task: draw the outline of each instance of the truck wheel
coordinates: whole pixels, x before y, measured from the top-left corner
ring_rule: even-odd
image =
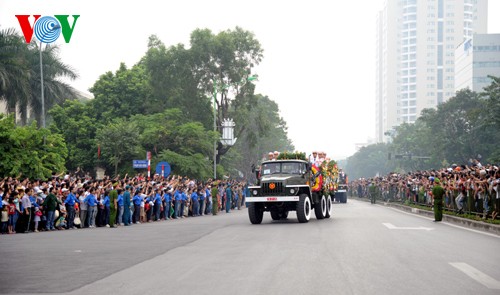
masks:
[[[332,215],[332,199],[330,195],[328,195],[326,201],[326,213],[325,218],[330,218]]]
[[[249,203],[248,210],[249,218],[251,223],[254,224],[259,224],[262,222],[263,218],[263,212],[256,203]]]
[[[323,195],[320,200],[319,203],[315,204],[314,210],[315,208],[315,215],[318,220],[325,218],[326,214],[326,205],[327,207],[326,197]]]
[[[286,220],[288,217],[288,215],[289,211],[283,211],[280,215],[281,219],[282,219]]]
[[[299,201],[297,202],[297,206],[296,210],[297,216],[299,223],[306,223],[310,220],[311,212],[311,202],[309,197],[305,194],[301,194],[300,197]]]
[[[281,214],[277,211],[270,211],[271,216],[272,220],[280,220],[281,216]]]

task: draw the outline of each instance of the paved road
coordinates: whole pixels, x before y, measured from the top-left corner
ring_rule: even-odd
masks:
[[[346,204],[334,204],[334,218],[320,221],[313,218],[308,224],[298,224],[292,212],[288,221],[273,222],[267,212],[262,225],[249,224],[246,209],[232,213],[148,224],[116,229],[104,228],[20,235],[0,236],[0,293],[139,294],[405,294],[500,294],[500,237],[467,230],[392,209],[357,201],[350,201]]]

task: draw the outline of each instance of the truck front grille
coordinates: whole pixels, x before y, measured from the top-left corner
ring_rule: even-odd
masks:
[[[262,186],[262,194],[265,195],[280,195],[284,193],[284,187],[283,183],[279,182],[270,182],[266,183],[263,183]],[[273,186],[274,183],[274,188],[272,188]]]

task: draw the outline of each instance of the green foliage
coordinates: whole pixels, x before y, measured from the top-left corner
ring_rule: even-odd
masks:
[[[414,124],[403,124],[397,127],[391,144],[382,144],[372,145],[362,149],[348,159],[347,171],[351,177],[372,177],[377,173],[383,175],[391,171],[403,172],[439,168],[453,163],[460,164],[466,164],[470,159],[474,159],[481,155],[483,162],[496,163],[500,162],[500,119],[500,78],[492,77],[492,85],[485,88],[485,92],[478,94],[467,89],[458,91],[456,95],[434,109],[424,109],[420,116]],[[406,155],[402,160],[394,159],[395,154]],[[387,155],[391,151],[393,158],[389,163]],[[422,156],[430,159],[418,159]]]
[[[100,77],[99,79],[90,90],[94,95],[94,99],[90,101],[93,117],[100,122],[105,123],[110,122],[116,118],[127,118],[136,114],[147,114],[147,112],[152,106],[150,101],[151,91],[148,82],[148,77],[143,66],[139,64],[128,70],[123,62],[115,74],[108,72]]]
[[[51,176],[52,172],[61,172],[65,171],[64,165],[67,154],[66,146],[64,140],[60,134],[54,134],[46,129],[38,130],[35,122],[28,126],[20,127],[15,126],[13,116],[6,117],[0,113],[0,153],[2,157],[0,161],[0,175],[6,176],[25,177],[34,179],[39,178],[43,179]]]
[[[294,159],[307,161],[306,154],[307,153],[301,152],[291,152],[283,151],[285,152],[281,152],[278,157],[278,160],[287,159],[294,160]]]
[[[92,118],[90,108],[82,102],[76,101],[67,101],[61,106],[56,106],[50,110],[49,114],[53,117],[53,121],[50,127],[52,132],[61,134],[64,138],[68,149],[68,157],[66,163],[67,170],[74,171],[79,167],[85,171],[92,171],[95,166],[95,161],[97,158],[97,145],[95,141],[96,131],[101,125]]]
[[[251,171],[252,164],[259,164],[262,159],[271,151],[292,151],[295,149],[287,134],[287,129],[286,122],[279,115],[279,109],[277,104],[266,96],[259,95],[255,95],[252,107],[240,108],[234,111],[234,117],[246,127],[238,138],[238,140],[230,153],[226,154],[221,163],[228,171],[239,171],[247,177],[255,175]]]
[[[114,174],[117,175],[118,171],[118,166],[125,161],[129,159],[129,164],[136,156],[145,155],[145,151],[141,149],[139,138],[139,128],[133,123],[120,118],[113,121],[101,129],[97,131],[96,138],[97,143],[100,145],[103,158],[114,167]]]
[[[362,148],[355,154],[348,158],[347,165],[345,169],[351,179],[364,178],[372,177],[378,174],[383,175],[393,171],[391,164],[388,160],[389,145],[384,143],[380,143],[378,144],[370,145]]]
[[[293,146],[286,133],[286,124],[280,116],[277,104],[268,98],[254,94],[254,85],[246,80],[255,66],[261,61],[263,51],[258,41],[252,33],[238,28],[214,34],[209,30],[195,30],[191,35],[189,47],[182,45],[167,47],[155,36],[150,37],[147,54],[130,69],[123,64],[114,72],[108,72],[99,77],[91,89],[95,98],[85,102],[65,100],[74,97],[71,87],[59,82],[58,78],[64,76],[75,79],[76,75],[70,67],[60,62],[57,56],[57,46],[44,46],[43,52],[46,107],[51,117],[50,132],[46,129],[46,139],[52,143],[55,151],[59,140],[66,141],[65,149],[44,157],[43,164],[36,162],[38,149],[27,149],[33,158],[29,164],[35,174],[45,175],[49,166],[55,171],[63,170],[63,166],[50,164],[60,161],[72,172],[79,167],[85,171],[93,171],[97,165],[116,173],[131,171],[131,159],[144,159],[145,151],[152,151],[155,160],[166,160],[172,163],[175,173],[203,179],[212,176],[213,143],[217,141],[217,173],[221,178],[226,172],[233,175],[250,174],[250,163],[256,163],[263,154],[271,150],[293,150]],[[26,45],[20,36],[13,31],[0,31],[0,98],[6,102],[10,112],[21,107],[21,122],[25,122],[27,117],[25,110],[32,109],[36,118],[40,117],[39,52],[36,43]],[[233,118],[236,124],[235,135],[239,140],[233,148],[219,143],[220,131],[213,131],[213,99],[214,85],[216,94],[216,118],[218,127],[224,118]],[[11,145],[7,144],[10,134],[5,130],[5,139],[0,144],[2,154],[9,154],[6,158],[13,159]],[[20,129],[11,134],[30,143],[32,138],[26,134],[34,132]],[[10,175],[27,168],[19,166],[11,166],[3,173]],[[97,157],[98,145],[102,156]],[[223,163],[219,163],[222,156],[226,157]]]
[[[201,179],[206,179],[210,177],[211,173],[211,168],[210,161],[203,155],[199,153],[183,155],[170,150],[166,150],[159,153],[158,159],[170,163],[173,175],[174,174],[185,176],[192,178]]]
[[[21,36],[14,29],[0,30],[0,100],[7,102],[7,111],[17,116],[16,107],[20,115],[20,121],[21,125],[27,124],[28,112],[30,109],[32,117],[40,124],[42,123],[41,92],[40,47],[34,42],[26,44]],[[78,77],[75,71],[68,65],[63,63],[58,57],[59,47],[52,45],[42,46],[41,52],[43,68],[44,96],[45,110],[50,109],[54,105],[62,103],[65,99],[73,99],[77,97],[75,90],[69,85],[59,79],[65,77],[70,79],[74,79]]]

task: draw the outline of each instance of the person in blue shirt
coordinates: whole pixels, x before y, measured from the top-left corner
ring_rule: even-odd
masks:
[[[124,207],[124,202],[122,189],[117,189],[118,196],[117,199],[118,214],[117,217],[117,225],[122,225],[123,221]]]
[[[245,182],[245,185],[244,194],[242,202],[244,202],[245,203],[245,207],[248,207],[246,203],[246,199],[246,198],[250,196],[250,192],[248,184],[248,182]]]
[[[210,214],[208,213],[212,212],[212,205],[213,203],[212,198],[209,187],[211,186],[208,183],[205,187],[205,191],[206,201],[207,205],[204,213],[206,214]]]
[[[188,197],[185,190],[187,189],[185,188],[183,188],[181,195],[182,196],[182,200],[181,204],[180,213],[181,218],[184,218],[184,209],[188,204]]]
[[[66,209],[67,215],[66,222],[67,220],[66,225],[67,229],[77,229],[74,225],[75,211],[75,203],[79,203],[79,201],[74,194],[73,191],[63,188],[62,191],[66,198],[64,202]]]
[[[199,215],[199,200],[198,202],[199,197],[196,191],[194,189],[191,194],[192,210],[192,216],[195,217]]]
[[[155,221],[160,221],[161,208],[162,204],[162,199],[158,189],[156,189],[154,199],[153,201],[154,205],[154,211]]]
[[[227,187],[225,193],[226,191],[226,213],[230,213],[231,206],[232,202],[232,195],[231,186],[228,182]]]
[[[199,197],[199,210],[198,215],[203,216],[205,212],[206,203],[205,196],[205,192],[202,188],[201,186],[200,186],[197,193]]]
[[[140,224],[140,211],[141,203],[143,200],[141,196],[140,195],[140,190],[136,190],[133,198],[132,201],[134,205],[134,212],[133,219],[133,223],[138,224]]]
[[[89,226],[89,228],[95,228],[95,221],[97,213],[97,200],[94,194],[95,192],[95,188],[91,188],[88,195],[85,197],[84,201],[88,206]]]
[[[106,227],[110,227],[110,200],[109,195],[110,191],[108,190],[106,190],[104,200],[103,198],[102,203],[104,207],[104,214],[103,221],[104,219],[104,224]]]
[[[165,220],[169,220],[170,218],[171,205],[172,197],[172,192],[173,191],[169,190],[165,192],[163,196],[164,200],[164,205],[165,203],[164,210]]]
[[[132,186],[128,185],[124,188],[126,189],[123,195],[123,223],[125,226],[129,226],[131,223],[131,209],[130,211],[131,203],[131,197],[130,190],[131,192],[131,187]]]
[[[181,217],[182,215],[180,211],[182,200],[182,194],[181,187],[179,186],[177,186],[174,195],[174,212],[173,219],[176,219]]]

